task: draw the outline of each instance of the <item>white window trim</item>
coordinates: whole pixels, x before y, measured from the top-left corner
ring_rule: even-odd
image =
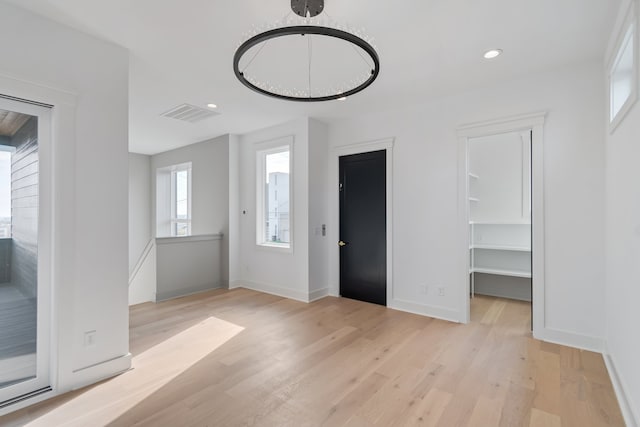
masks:
[[[170,186],[171,184],[171,195],[170,199],[171,207],[171,215],[170,219],[171,237],[187,237],[192,235],[192,166],[191,162],[172,166],[171,171]],[[187,219],[178,219],[176,210],[177,200],[176,201],[177,193],[177,185],[176,174],[182,171],[187,171],[188,180],[187,187],[188,185],[187,194]],[[184,236],[177,236],[176,227],[179,224],[187,224],[187,234]]]
[[[635,2],[630,2],[629,6],[626,11],[621,25],[617,27],[615,42],[609,54],[609,58],[607,62],[607,89],[608,97],[607,120],[609,124],[609,132],[613,133],[619,124],[623,121],[627,114],[632,108],[637,100],[638,95],[639,67],[639,45],[638,26]],[[633,75],[631,93],[623,105],[614,117],[612,117],[613,106],[612,77],[613,72],[619,63],[625,48],[629,42],[633,42]]]
[[[295,236],[294,229],[294,196],[293,192],[294,184],[294,153],[293,149],[294,141],[294,136],[287,136],[273,140],[255,144],[256,164],[256,216],[255,220],[256,230],[256,246],[259,248],[274,251],[288,253],[293,253],[294,241]],[[264,224],[262,220],[264,213],[265,199],[266,195],[264,190],[265,178],[265,160],[267,155],[284,151],[289,150],[289,202],[290,240],[288,244],[280,243],[265,242],[263,238],[264,234]]]
[[[188,224],[188,235],[192,234],[191,222],[192,222],[192,162],[186,162],[184,163],[157,167],[155,174],[155,217],[156,237],[186,237],[184,236],[175,236],[174,229],[174,225],[176,222]],[[177,219],[175,209],[175,192],[174,173],[181,170],[189,170],[188,189],[188,220]]]

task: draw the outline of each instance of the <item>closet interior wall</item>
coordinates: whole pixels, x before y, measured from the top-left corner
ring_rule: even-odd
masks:
[[[531,131],[516,132],[471,139],[469,143],[468,163],[469,167],[469,197],[470,267],[472,295],[480,294],[531,301]]]

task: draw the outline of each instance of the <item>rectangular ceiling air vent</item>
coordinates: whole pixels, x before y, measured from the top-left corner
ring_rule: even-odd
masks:
[[[188,104],[182,104],[160,115],[162,116],[184,121],[194,123],[219,115],[219,113],[208,109]]]

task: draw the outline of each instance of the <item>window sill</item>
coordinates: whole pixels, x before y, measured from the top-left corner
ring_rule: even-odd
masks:
[[[273,244],[265,243],[260,243],[255,246],[260,250],[276,252],[285,253],[291,253],[293,252],[293,248],[291,244],[290,243],[287,247],[283,244],[271,243]]]

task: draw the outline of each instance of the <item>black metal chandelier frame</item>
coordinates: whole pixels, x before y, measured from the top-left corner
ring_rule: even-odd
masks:
[[[241,83],[252,90],[267,96],[289,101],[308,102],[316,102],[336,100],[348,97],[362,91],[373,83],[378,76],[380,69],[380,62],[377,52],[370,43],[352,33],[331,27],[311,25],[293,25],[269,30],[252,37],[240,45],[234,56],[233,63],[234,73]],[[294,96],[268,90],[249,81],[239,67],[240,60],[252,47],[278,37],[284,37],[294,35],[318,35],[332,37],[346,41],[360,48],[371,58],[373,65],[368,78],[360,84],[350,89],[340,92],[322,96],[312,96],[310,88],[307,96]]]

